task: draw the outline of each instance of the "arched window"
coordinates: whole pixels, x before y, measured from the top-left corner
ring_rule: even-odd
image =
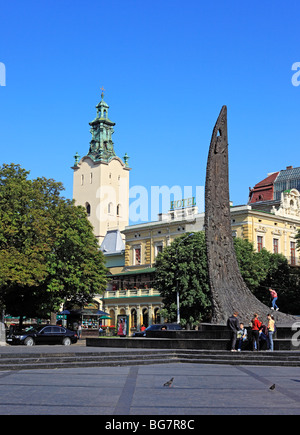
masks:
[[[135,308],[134,307],[131,311],[131,328],[136,328],[137,326],[137,312]]]
[[[87,203],[85,204],[87,215],[90,216],[91,211],[91,207],[89,203]]]
[[[149,326],[149,315],[148,310],[147,308],[143,308],[142,313],[142,325],[143,323],[146,327]]]
[[[158,307],[157,306],[154,310],[154,322],[155,324],[160,323],[161,323],[160,308]]]

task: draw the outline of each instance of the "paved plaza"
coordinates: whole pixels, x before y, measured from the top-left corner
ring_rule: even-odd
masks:
[[[61,415],[146,416],[167,416],[171,418],[180,416],[207,415],[260,415],[300,415],[300,373],[298,367],[239,366],[184,363],[160,364],[129,366],[25,370],[0,372],[0,415]],[[170,388],[162,385],[173,377],[174,381]],[[0,352],[9,352],[9,348],[1,348]],[[25,350],[21,347],[13,347],[20,352]],[[80,346],[76,348],[84,352],[84,347]],[[274,391],[268,388],[275,383]]]

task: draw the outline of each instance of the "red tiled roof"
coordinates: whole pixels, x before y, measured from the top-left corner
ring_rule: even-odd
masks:
[[[259,188],[260,187],[264,187],[269,185],[271,184],[272,186],[277,177],[279,173],[279,171],[277,172],[275,172],[270,175],[263,180],[256,184],[253,189]]]
[[[274,188],[274,183],[279,173],[280,172],[275,172],[270,175],[263,180],[256,184],[253,189],[250,190],[249,197],[249,203],[252,203],[260,201],[269,201],[275,199],[273,198]]]

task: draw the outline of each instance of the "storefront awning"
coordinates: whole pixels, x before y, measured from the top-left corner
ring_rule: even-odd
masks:
[[[93,309],[86,309],[82,308],[82,309],[71,311],[71,313],[82,314],[86,315],[90,315],[109,316],[109,313],[106,313],[105,311]]]
[[[122,272],[115,274],[113,274],[112,277],[116,277],[129,275],[146,274],[155,272],[155,268],[153,267],[151,268],[140,269],[125,271],[126,272]]]

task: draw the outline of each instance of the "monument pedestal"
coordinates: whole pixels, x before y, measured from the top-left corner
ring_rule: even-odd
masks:
[[[7,345],[6,340],[6,334],[5,325],[4,323],[0,321],[0,346],[5,346]]]
[[[223,324],[210,324],[200,324],[198,330],[180,330],[158,331],[152,331],[145,337],[109,337],[87,338],[86,343],[87,346],[96,347],[119,348],[136,349],[169,349],[215,351],[229,351],[231,342],[231,333],[227,326]],[[274,350],[279,351],[300,351],[300,339],[295,341],[295,331],[288,325],[283,327],[278,327],[274,339]],[[251,328],[247,326],[248,335],[248,339],[243,346],[243,350],[252,350],[252,341]],[[267,342],[261,341],[261,351],[267,350]]]

